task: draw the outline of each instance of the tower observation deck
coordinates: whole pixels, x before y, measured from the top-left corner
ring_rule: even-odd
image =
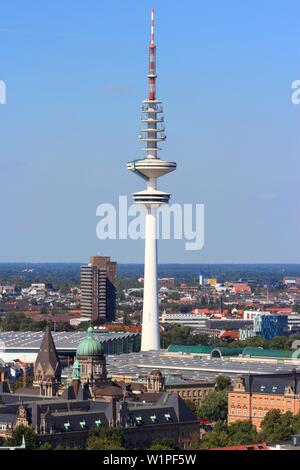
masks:
[[[158,156],[158,152],[162,149],[158,146],[166,140],[165,128],[162,102],[156,97],[156,47],[154,37],[154,9],[151,9],[151,40],[149,51],[148,97],[143,101],[141,109],[142,115],[139,139],[143,144],[143,149],[146,153],[146,157],[132,161],[127,164],[127,168],[145,180],[146,184],[145,190],[133,194],[134,203],[142,204],[147,210],[146,217],[145,244],[144,289],[141,351],[160,350],[159,316],[158,305],[157,272],[157,248],[156,225],[157,210],[161,205],[169,202],[171,194],[157,190],[157,182],[158,178],[176,170],[176,163],[162,160]]]

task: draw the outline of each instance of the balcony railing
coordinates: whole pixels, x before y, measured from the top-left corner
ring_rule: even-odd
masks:
[[[141,106],[142,113],[143,112],[150,113],[162,113],[163,111],[163,107],[160,105],[155,105],[155,104],[152,106],[147,104],[146,106],[145,104]]]

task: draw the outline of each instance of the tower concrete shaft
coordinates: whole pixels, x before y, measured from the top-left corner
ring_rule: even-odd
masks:
[[[143,308],[142,331],[141,351],[156,350],[160,350],[159,313],[158,302],[157,271],[157,248],[156,231],[157,227],[156,220],[156,208],[147,207],[147,211],[145,224],[146,234],[145,240],[144,277],[144,291]]]
[[[151,13],[151,42],[149,48],[149,72],[148,76],[149,82],[148,98],[142,102],[142,126],[139,137],[140,141],[145,143],[146,158],[135,160],[127,164],[127,168],[135,173],[146,181],[146,189],[133,194],[135,203],[141,204],[146,208],[145,241],[144,291],[142,327],[142,340],[141,351],[159,350],[160,346],[157,274],[157,210],[161,205],[169,202],[170,194],[157,190],[157,179],[162,176],[168,174],[176,169],[176,163],[162,160],[158,158],[159,143],[166,140],[162,103],[156,98],[156,47],[154,41],[154,11],[152,8]]]

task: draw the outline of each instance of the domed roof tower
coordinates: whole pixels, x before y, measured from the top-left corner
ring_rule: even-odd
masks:
[[[104,354],[103,349],[101,343],[94,338],[94,331],[92,327],[89,327],[87,331],[87,335],[79,344],[77,349],[76,356],[99,356]]]
[[[87,336],[79,343],[76,354],[76,369],[79,363],[80,371],[80,378],[81,382],[86,383],[93,384],[97,381],[104,381],[107,379],[106,364],[106,360],[103,348],[100,342],[95,339],[94,335],[94,331],[92,327],[89,327],[87,331]]]

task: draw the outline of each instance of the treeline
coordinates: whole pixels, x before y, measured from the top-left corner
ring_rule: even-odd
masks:
[[[107,429],[95,429],[91,430],[87,439],[85,446],[85,450],[127,450],[126,447],[124,438],[121,429],[115,428],[109,428]],[[17,426],[13,431],[11,437],[5,440],[3,438],[0,446],[21,446],[23,435],[25,440],[27,450],[82,450],[77,447],[65,448],[60,443],[53,449],[49,441],[42,444],[40,444],[38,436],[36,432],[30,428],[23,426]],[[180,449],[176,441],[168,439],[163,439],[159,441],[154,441],[149,445],[149,450],[171,450]]]
[[[161,348],[166,349],[170,344],[185,345],[193,345],[219,347],[237,348],[254,347],[260,347],[266,349],[276,349],[291,350],[294,340],[300,340],[300,334],[295,334],[288,337],[276,337],[271,340],[264,340],[261,336],[251,338],[241,341],[232,341],[224,342],[204,334],[192,334],[192,328],[190,327],[180,325],[176,325],[161,334]]]
[[[44,331],[48,323],[52,330],[54,326],[52,321],[44,320],[36,321],[32,319],[24,314],[15,312],[8,312],[5,317],[0,319],[0,330],[5,331]],[[55,322],[55,331],[75,331],[79,329],[71,325],[68,321],[64,322]],[[85,323],[85,330],[87,326]]]
[[[293,435],[300,433],[300,414],[294,415],[289,412],[282,414],[279,410],[275,409],[268,412],[261,424],[261,429],[258,431],[251,421],[239,421],[229,425],[225,422],[220,421],[216,423],[213,430],[205,434],[198,448],[204,449],[243,445],[248,445],[262,443],[273,444],[284,443],[288,443]]]

